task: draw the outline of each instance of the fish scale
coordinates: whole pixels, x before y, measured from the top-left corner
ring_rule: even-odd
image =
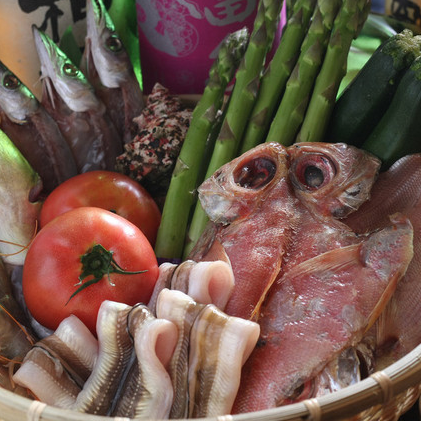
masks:
[[[368,198],[380,167],[380,161],[371,154],[343,144],[319,143],[299,143],[288,147],[273,142],[260,145],[225,165],[199,187],[199,198],[211,221],[189,258],[196,261],[222,259],[231,262],[235,279],[234,289],[225,309],[227,314],[256,320],[261,328],[261,335],[257,346],[243,368],[242,378],[233,413],[240,413],[270,408],[315,395],[334,386],[320,377],[339,369],[340,356],[350,347],[357,345],[383,309],[412,258],[412,226],[404,216],[395,216],[385,229],[368,236],[356,235],[348,226],[339,220],[358,209]],[[351,381],[356,377],[342,374],[341,381]],[[302,386],[302,392],[296,392]]]
[[[314,258],[315,262],[306,261],[287,272],[271,289],[263,310],[264,315],[259,320],[263,342],[261,346],[256,348],[243,369],[241,385],[233,412],[246,412],[278,406],[289,400],[295,389],[316,378],[327,364],[348,347],[357,345],[372,322],[372,315],[379,305],[384,309],[383,296],[390,294],[396,287],[396,271],[401,277],[412,258],[412,226],[407,218],[401,216],[394,219],[391,226],[373,234],[367,239],[360,240],[360,244],[333,250]],[[309,304],[316,298],[323,304],[313,309]],[[367,248],[370,259],[365,260],[360,257],[365,254],[364,248]],[[387,259],[393,252],[395,259]]]

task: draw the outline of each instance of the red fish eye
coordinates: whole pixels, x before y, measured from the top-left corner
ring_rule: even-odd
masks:
[[[279,402],[277,402],[277,406],[281,406],[298,402],[302,401],[306,399],[310,399],[314,395],[315,389],[315,379],[310,379],[295,389],[291,395],[287,398]]]
[[[10,73],[8,73],[4,76],[3,81],[3,85],[6,89],[13,90],[17,89],[20,85],[21,83],[19,79],[14,75]]]
[[[324,179],[324,175],[322,170],[316,166],[308,165],[304,170],[304,176],[305,182],[309,187],[313,187],[315,188],[320,187],[323,183]]]
[[[276,165],[270,158],[255,158],[238,167],[234,172],[234,182],[242,187],[252,189],[258,189],[269,183],[273,178],[276,172]]]
[[[110,51],[114,52],[118,52],[122,50],[122,43],[119,37],[115,35],[113,35],[106,40],[106,45]]]
[[[305,156],[294,164],[293,168],[296,177],[300,184],[310,190],[315,190],[329,183],[336,173],[335,167],[328,157],[321,155],[313,155],[311,156]]]

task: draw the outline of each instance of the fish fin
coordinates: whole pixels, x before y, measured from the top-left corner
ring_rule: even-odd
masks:
[[[371,313],[368,319],[367,326],[364,333],[366,333],[374,324],[379,317],[383,312],[387,306],[396,288],[398,281],[402,278],[403,274],[401,273],[395,273],[391,278],[387,286],[384,290],[383,293]]]
[[[281,284],[284,278],[295,278],[313,272],[322,272],[329,271],[336,272],[344,269],[359,259],[360,250],[361,244],[354,244],[352,245],[343,247],[328,251],[300,263],[287,272],[280,280]]]
[[[230,259],[229,258],[222,243],[217,239],[215,238],[211,246],[208,250],[206,254],[203,258],[204,261],[214,261],[218,260],[222,261],[231,265]]]
[[[225,251],[224,247],[221,243],[217,236],[219,229],[213,224],[208,224],[192,250],[185,258],[185,260],[202,261],[208,261],[221,260],[229,262],[229,259]]]
[[[313,272],[337,272],[353,265],[356,261],[360,260],[360,255],[362,243],[354,245],[347,246],[324,253],[299,264],[289,271],[280,281],[287,278],[298,277]],[[398,271],[389,278],[389,281],[378,301],[368,317],[365,332],[370,329],[382,313],[393,294],[396,288],[398,282],[404,274]]]
[[[255,320],[255,321],[259,319],[260,309],[270,289],[277,278],[278,274],[279,274],[283,259],[282,258],[278,260],[275,270],[272,271],[272,274],[269,280],[266,284],[264,289],[250,316],[250,320]]]
[[[413,243],[414,231],[410,220],[404,215],[399,212],[389,216],[391,224],[383,229],[375,232],[362,244],[361,253],[361,258],[365,266],[370,267],[374,272],[379,280],[383,282],[387,282],[377,303],[370,315],[368,321],[367,330],[371,327],[383,311],[393,295],[396,289],[398,282],[403,278],[412,259],[414,254]]]
[[[398,315],[399,302],[396,296],[393,296],[382,313],[377,322],[376,329],[376,342],[380,344],[385,341],[385,337],[387,339],[391,332],[396,332],[395,322]]]
[[[409,219],[398,213],[390,216],[391,225],[381,230],[377,231],[366,237],[359,243],[331,250],[310,259],[299,264],[286,273],[280,280],[294,278],[314,273],[330,272],[335,273],[346,270],[357,264],[362,268],[370,269],[380,284],[383,291],[367,318],[365,332],[370,329],[383,311],[390,300],[400,279],[402,279],[413,256],[413,229]]]

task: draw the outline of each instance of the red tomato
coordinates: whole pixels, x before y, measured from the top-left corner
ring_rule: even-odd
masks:
[[[23,270],[23,292],[26,304],[33,317],[44,326],[54,330],[62,320],[72,314],[80,318],[91,331],[95,333],[96,319],[100,305],[105,299],[133,305],[139,302],[145,303],[149,301],[158,276],[158,263],[151,245],[143,233],[131,222],[111,212],[96,207],[82,207],[67,212],[55,218],[41,229],[29,247]],[[99,273],[88,275],[82,280],[82,285],[78,285],[86,268],[98,267],[110,275]],[[135,272],[146,271],[138,274],[123,274],[114,272],[119,267],[125,271]],[[96,277],[99,281],[77,292],[78,289]],[[115,265],[104,264],[111,256]],[[98,248],[99,254],[91,254]]]
[[[158,206],[148,192],[139,184],[127,176],[116,172],[99,170],[85,173],[75,176],[65,181],[52,191],[45,201],[41,210],[40,219],[41,228],[57,216],[65,212],[78,207],[89,206],[97,207],[112,211],[130,221],[139,227],[154,246],[161,216]]]

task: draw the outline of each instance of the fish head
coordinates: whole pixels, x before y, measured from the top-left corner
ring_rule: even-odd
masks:
[[[340,143],[306,143],[302,142],[288,147],[288,154],[290,158],[289,176],[297,197],[313,214],[325,217],[343,218],[360,207],[369,198],[371,189],[377,177],[381,162],[375,156],[355,147]]]
[[[380,166],[380,160],[367,152],[342,143],[336,144],[317,142],[319,143],[300,143],[287,147],[274,143],[265,143],[254,148],[221,167],[199,187],[198,192],[202,207],[213,222],[227,224],[250,215],[258,204],[272,192],[275,187],[280,193],[276,201],[299,200],[315,217],[330,218],[343,218],[356,209],[369,198],[370,191],[376,179]],[[280,189],[279,183],[291,185],[292,187]]]
[[[43,82],[43,95],[47,96],[46,100],[54,104],[54,98],[56,94],[72,111],[79,112],[84,112],[92,110],[98,110],[104,107],[95,95],[93,88],[81,71],[53,41],[49,36],[41,31],[33,24],[33,32],[35,44],[41,65],[41,78]]]
[[[127,73],[132,72],[132,65],[129,55],[116,31],[115,27],[102,1],[100,0],[87,0],[86,22],[87,28],[85,57],[89,71],[96,71],[102,84],[109,88],[118,88],[123,81],[127,78]]]
[[[288,155],[285,147],[276,143],[268,143],[257,146],[239,157],[224,165],[209,178],[202,183],[198,190],[199,198],[203,208],[211,220],[216,223],[227,224],[245,217],[250,214],[258,203],[266,198],[276,184],[287,183],[288,173]]]
[[[30,91],[20,80],[16,75],[7,68],[4,64],[0,62],[0,108],[10,120],[19,124],[22,124],[26,122],[28,116],[38,111],[39,103],[35,96]]]

